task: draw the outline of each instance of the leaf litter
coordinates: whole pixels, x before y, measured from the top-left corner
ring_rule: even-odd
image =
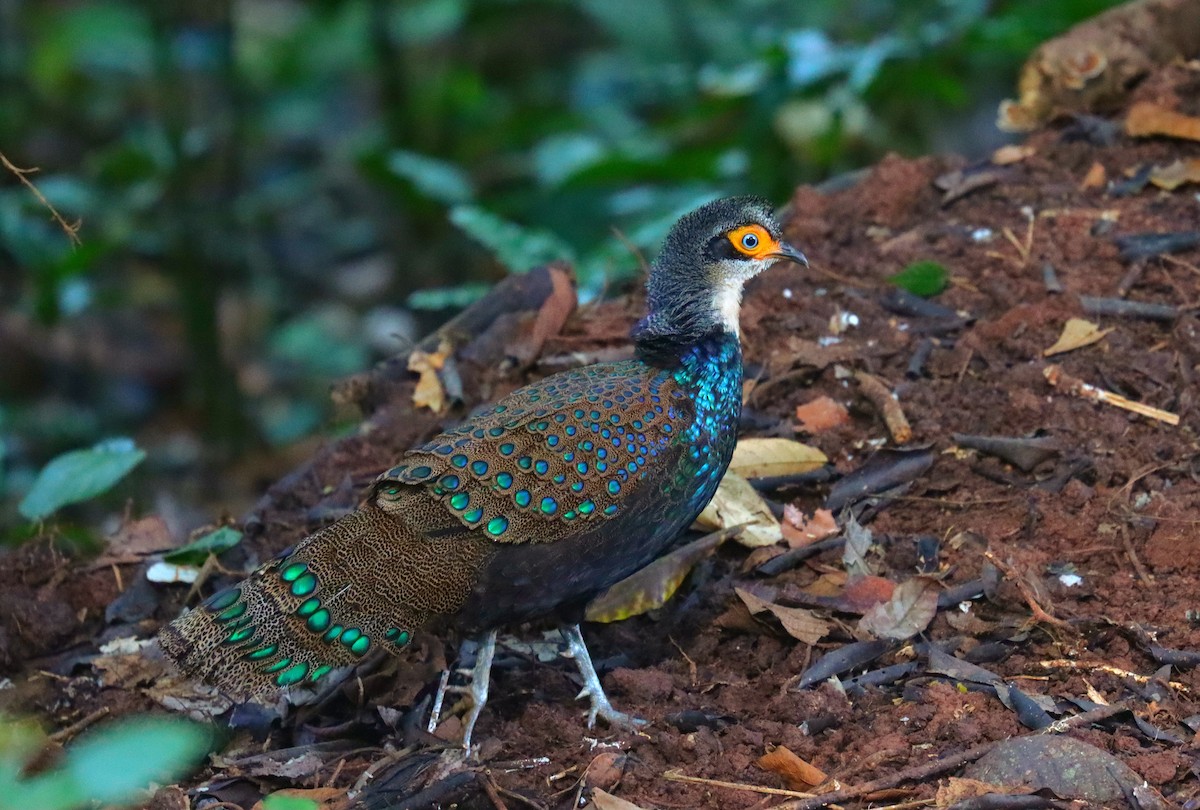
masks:
[[[477,729],[495,785],[548,806],[559,789],[558,772],[577,780],[596,756],[590,745],[619,745],[634,755],[613,794],[639,807],[744,807],[760,799],[745,787],[776,790],[780,777],[756,766],[764,751],[784,748],[836,778],[841,788],[806,801],[865,807],[870,791],[891,791],[889,801],[932,801],[946,775],[980,777],[962,768],[1006,739],[1079,739],[1134,773],[1125,786],[1148,808],[1145,784],[1182,805],[1197,798],[1186,741],[1196,727],[1200,630],[1186,611],[1200,600],[1194,572],[1200,556],[1193,524],[1200,498],[1192,445],[1197,428],[1195,302],[1200,296],[1192,195],[1145,187],[1117,197],[1111,187],[1078,187],[1089,165],[1165,167],[1197,157],[1188,139],[1117,136],[1106,145],[1050,129],[1030,136],[1030,151],[996,178],[943,206],[933,180],[966,164],[955,158],[887,159],[840,191],[796,190],[787,231],[812,256],[848,281],[837,284],[787,268],[766,273],[748,292],[743,322],[747,361],[769,370],[748,397],[746,433],[769,439],[794,434],[797,406],[821,396],[851,403],[850,379],[833,373],[835,363],[883,379],[926,448],[895,450],[875,408],[850,407],[848,423],[808,438],[832,477],[818,485],[753,474],[740,489],[772,559],[739,575],[749,552],[728,542],[695,568],[673,600],[629,620],[584,629],[616,706],[654,720],[648,738],[583,728],[568,667],[534,664],[519,651],[499,655],[491,702]],[[65,727],[101,702],[120,714],[155,707],[218,712],[178,683],[111,659],[92,667],[107,607],[133,579],[136,553],[103,568],[70,571],[44,548],[23,548],[0,565],[0,664],[15,686],[0,690],[0,707],[58,706],[49,723]],[[313,774],[336,790],[359,785],[369,803],[435,791],[471,807],[494,806],[473,774],[415,768],[423,759],[398,744],[397,729],[424,727],[420,698],[455,661],[451,641],[419,639],[400,658],[378,658],[320,702],[274,717],[265,744],[239,730],[230,751],[316,747],[322,738],[353,737],[357,747]],[[438,421],[412,409],[414,380],[402,380],[367,440],[352,436],[285,483],[223,565],[268,558],[322,524],[308,511],[354,471],[366,480]],[[629,326],[638,302],[620,301],[589,308],[544,342],[543,358],[604,350]],[[873,537],[850,561],[866,573],[846,575],[841,535],[786,549],[778,519],[788,505],[805,516],[825,507],[847,526],[849,515]],[[922,260],[953,268],[953,282],[936,296],[941,318],[895,304],[887,273]],[[1088,317],[1123,319],[1102,343],[1058,356],[1067,388],[1046,384],[1042,354],[1081,307]],[[1176,89],[1195,79],[1186,65],[1169,65],[1138,86],[1136,99],[1178,112]],[[1178,424],[1135,416],[1072,392],[1070,379],[1178,417]],[[921,624],[931,594],[940,608],[914,637],[856,640],[853,617],[873,610],[896,637]],[[903,603],[896,594],[919,577],[922,538],[939,538],[939,580]],[[184,785],[193,797],[230,795],[237,771],[219,764]],[[830,629],[811,646],[792,637],[775,610],[805,610]],[[955,673],[967,662],[993,673],[1006,690],[934,672],[935,649],[963,663],[935,665]],[[836,345],[817,345],[833,316],[854,312],[860,323]],[[960,435],[1030,442],[1026,457],[998,445],[962,453]],[[187,585],[153,585],[163,602],[154,619],[172,616],[188,596]],[[491,365],[479,374],[485,383],[508,387],[523,381]],[[1168,677],[1160,676],[1153,647],[1181,654]],[[1086,585],[1068,589],[1058,579],[1065,563],[1075,565]],[[752,618],[736,587],[772,605]],[[992,453],[1018,469],[1034,460],[1025,479],[980,457]],[[282,779],[270,786],[242,784],[245,808]],[[1052,717],[1069,737],[1031,734]],[[746,624],[716,622],[732,606],[744,613]],[[375,706],[395,706],[395,723],[384,723]],[[1061,293],[1043,282],[1045,266],[1053,266]],[[204,592],[233,580],[217,570]],[[1154,638],[1144,643],[1123,629],[1137,626]],[[910,375],[910,361],[921,345],[927,355]],[[24,664],[53,676],[23,677]],[[1032,623],[1038,609],[1060,622]],[[740,575],[772,591],[747,590]],[[459,395],[442,389],[446,408]]]

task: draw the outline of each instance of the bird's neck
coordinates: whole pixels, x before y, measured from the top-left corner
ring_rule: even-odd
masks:
[[[719,402],[720,407],[740,409],[740,395],[743,372],[741,347],[738,337],[721,328],[714,328],[702,337],[640,334],[635,330],[635,346],[639,358],[648,364],[671,372],[679,384],[688,389],[704,393],[706,401]]]

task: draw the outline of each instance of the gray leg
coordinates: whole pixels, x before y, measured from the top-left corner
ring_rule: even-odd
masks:
[[[560,629],[584,682],[584,688],[577,697],[589,696],[591,704],[588,717],[588,727],[593,728],[597,717],[601,717],[611,725],[633,731],[637,731],[639,727],[647,725],[648,721],[628,715],[617,710],[612,706],[603,690],[599,677],[595,670],[578,624]]]
[[[497,631],[493,629],[484,635],[480,641],[470,687],[468,691],[472,699],[472,705],[465,722],[462,743],[463,749],[469,752],[474,728],[488,697],[490,681],[490,671],[495,650]]]

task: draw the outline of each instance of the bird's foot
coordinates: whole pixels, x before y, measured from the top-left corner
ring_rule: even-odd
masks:
[[[461,746],[470,755],[473,731],[488,697],[490,682],[490,671],[495,649],[497,630],[491,630],[479,640],[475,664],[470,673],[470,684],[464,687],[450,686],[444,687],[446,691],[469,695],[472,704],[465,718]]]
[[[597,717],[602,718],[611,726],[635,732],[648,725],[648,721],[622,712],[614,708],[605,694],[578,625],[574,625],[561,630],[569,649],[584,682],[584,687],[576,698],[589,697],[591,704],[588,715],[588,728],[594,727]]]

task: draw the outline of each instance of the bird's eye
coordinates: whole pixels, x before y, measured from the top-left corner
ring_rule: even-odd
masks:
[[[759,224],[743,226],[730,231],[726,235],[734,250],[743,257],[756,260],[761,258],[772,251],[776,245],[775,241],[767,230]]]

